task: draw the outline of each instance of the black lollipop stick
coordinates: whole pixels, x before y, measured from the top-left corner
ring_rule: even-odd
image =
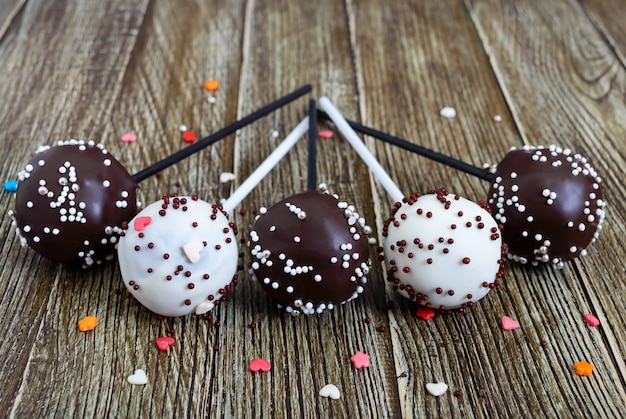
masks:
[[[133,179],[138,183],[172,165],[197,152],[204,148],[209,146],[251,123],[308,93],[312,91],[312,86],[307,84],[279,99],[255,111],[241,119],[202,139],[191,145],[132,175]]]
[[[308,190],[315,190],[317,187],[317,149],[316,145],[317,135],[317,109],[315,100],[311,99],[309,103],[309,119],[308,142],[307,187]]]
[[[454,158],[413,143],[407,141],[378,130],[365,126],[354,121],[347,120],[348,124],[356,131],[365,134],[391,144],[449,166],[484,180],[491,182],[493,178],[493,174],[482,168],[474,166]],[[317,116],[330,121],[329,115],[322,111],[318,111]]]

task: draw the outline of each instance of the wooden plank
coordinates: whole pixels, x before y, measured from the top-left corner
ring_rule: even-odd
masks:
[[[26,0],[12,0],[8,2],[5,2],[9,4],[0,4],[0,39],[1,39],[11,24],[22,9],[26,3]]]
[[[23,395],[12,411],[19,417],[54,411],[58,416],[186,416],[196,411],[198,417],[212,409],[209,375],[213,374],[214,353],[208,343],[214,329],[203,317],[190,316],[179,319],[158,320],[115,292],[121,284],[119,270],[115,263],[86,272],[69,272],[65,281],[59,282],[47,306],[47,318],[39,332],[21,391]],[[235,120],[238,97],[240,53],[224,46],[240,44],[242,3],[224,2],[208,5],[190,1],[152,4],[141,27],[134,27],[133,53],[116,82],[115,106],[103,118],[103,122],[96,134],[132,173],[187,145],[181,139],[179,127],[183,123],[200,135],[212,132]],[[199,194],[206,200],[214,202],[221,198],[225,188],[217,181],[220,172],[232,170],[233,138],[204,151],[142,183],[139,198],[147,205],[166,193]],[[93,333],[83,334],[74,327],[79,317],[96,314],[101,323]],[[154,339],[168,334],[171,328],[177,343],[168,354],[157,351]],[[137,368],[146,369],[150,384],[144,387],[131,385],[125,380]],[[212,77],[220,81],[220,89],[214,93],[215,103],[209,103],[203,81]],[[118,139],[126,131],[137,132],[138,140],[133,144],[122,144]],[[74,64],[79,68],[89,65],[89,61],[84,59]],[[97,18],[98,14],[86,12],[89,20]],[[107,42],[101,36],[93,36],[101,42]],[[109,20],[113,17],[102,16],[97,19]],[[65,391],[58,391],[59,384]]]
[[[10,152],[11,157],[1,166],[2,179],[13,179],[38,146],[74,135],[89,138],[107,122],[102,116],[109,113],[119,93],[120,85],[135,39],[131,32],[137,30],[143,18],[146,2],[98,3],[69,8],[57,3],[32,1],[15,17],[0,44],[3,76],[0,91],[4,99],[0,105],[1,125],[0,141],[4,152]],[[16,401],[28,399],[29,391],[24,387],[23,374],[30,373],[39,376],[40,390],[55,390],[53,382],[40,377],[51,377],[45,372],[50,365],[33,362],[32,348],[38,338],[52,356],[56,351],[54,338],[55,329],[50,327],[49,296],[55,297],[65,281],[79,281],[83,273],[67,271],[41,259],[33,253],[20,248],[8,217],[2,217],[1,224],[4,259],[0,289],[2,297],[2,334],[20,338],[3,340],[0,345],[3,355],[2,370],[7,372],[0,384],[0,412],[7,414]],[[5,213],[13,206],[12,195],[5,193],[2,198],[1,210]],[[94,20],[87,26],[83,20],[86,14]],[[29,409],[41,407],[33,403],[21,406]]]
[[[380,272],[377,268],[363,295],[356,300],[321,315],[293,318],[283,311],[279,311],[258,286],[247,279],[240,284],[233,301],[220,309],[221,322],[232,326],[220,330],[221,338],[233,349],[223,354],[214,379],[216,388],[245,388],[247,394],[223,392],[215,401],[216,410],[227,416],[240,417],[252,411],[257,416],[308,417],[368,417],[375,411],[379,418],[397,415],[399,409],[388,334],[375,331],[378,325],[387,325],[387,315],[378,313],[377,308],[385,304],[384,284],[378,280]],[[288,1],[257,1],[248,3],[240,104],[240,112],[248,112],[252,104],[267,100],[268,95],[291,89],[304,82],[313,82],[316,97],[325,93],[342,106],[355,107],[356,87],[351,61],[347,17],[341,4],[332,1],[297,5]],[[348,143],[334,141],[319,141],[318,180],[325,183],[344,200],[353,203],[366,220],[374,220],[366,169],[362,164],[354,164]],[[308,112],[302,102],[242,132],[237,143],[235,172],[238,184],[252,171],[280,140],[271,138],[269,134],[276,128],[283,137]],[[241,205],[248,213],[262,206],[269,206],[306,188],[306,145],[303,140]],[[273,363],[272,373],[254,376],[245,370],[249,359],[262,356]],[[350,364],[350,357],[359,350],[368,353],[375,361],[367,370],[357,370]],[[326,383],[334,383],[341,391],[341,402],[322,398],[317,394]],[[249,234],[251,218],[236,216],[244,238]],[[222,366],[234,366],[234,374],[220,374]],[[257,329],[242,331],[251,320],[257,323]],[[367,315],[373,320],[369,324],[362,321]]]
[[[362,117],[366,123],[478,165],[484,161],[497,162],[510,146],[528,142],[536,144],[535,138],[551,138],[573,148],[607,155],[599,130],[590,136],[587,123],[604,120],[606,107],[620,114],[624,108],[612,90],[605,103],[588,113],[578,97],[580,86],[560,81],[589,64],[581,62],[578,68],[567,67],[569,50],[558,52],[565,40],[560,37],[542,38],[554,25],[542,21],[540,17],[567,15],[571,20],[558,27],[583,32],[599,45],[601,41],[591,37],[592,26],[584,16],[577,14],[575,5],[559,3],[562,9],[533,12],[538,6],[469,2],[469,17],[460,2],[451,1],[425,4],[406,2],[381,5],[375,2],[348,3],[351,16]],[[513,264],[509,265],[503,285],[465,315],[438,318],[430,324],[422,324],[409,316],[411,307],[399,298],[398,313],[392,320],[396,374],[408,373],[399,383],[403,413],[407,416],[436,412],[434,416],[489,414],[520,416],[526,413],[566,412],[577,415],[615,414],[612,405],[624,403],[619,335],[610,319],[619,320],[621,284],[599,285],[608,268],[610,277],[619,279],[619,271],[610,267],[598,269],[604,253],[623,255],[623,246],[615,246],[609,231],[586,259],[558,272],[549,267],[529,269]],[[486,185],[415,156],[370,141],[382,163],[404,191],[443,185],[472,199],[484,199]],[[584,357],[597,364],[601,381],[582,381],[572,373],[572,363]],[[425,393],[424,384],[442,380],[461,392],[459,400],[448,395],[443,403]],[[582,321],[582,314],[589,311],[605,313],[610,331],[591,331]],[[501,315],[515,316],[522,323],[522,333],[503,333],[498,323]],[[619,155],[607,161],[594,161],[610,180],[622,163]],[[544,95],[576,117],[550,114]],[[457,108],[457,117],[448,121],[437,114],[444,105]],[[595,401],[583,405],[577,403],[576,394],[594,394]],[[593,301],[605,301],[609,294],[617,297],[602,307]],[[379,91],[394,91],[384,103]],[[481,50],[473,24],[477,27],[485,51]],[[559,90],[551,86],[559,73]],[[497,113],[503,117],[500,123],[492,119]],[[531,42],[544,42],[531,48],[526,45]],[[541,339],[549,343],[544,349],[540,344]],[[422,353],[417,363],[411,357]],[[595,90],[593,86],[585,88],[584,93]],[[518,73],[526,67],[526,77]],[[581,135],[589,135],[586,141],[580,139]],[[540,54],[541,66],[535,66]]]

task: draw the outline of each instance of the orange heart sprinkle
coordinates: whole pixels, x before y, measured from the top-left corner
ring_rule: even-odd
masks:
[[[78,326],[79,330],[84,332],[92,330],[97,326],[98,322],[96,316],[86,316],[78,322]]]
[[[217,80],[207,80],[204,84],[205,89],[209,91],[214,91],[218,90],[219,86],[219,81]]]

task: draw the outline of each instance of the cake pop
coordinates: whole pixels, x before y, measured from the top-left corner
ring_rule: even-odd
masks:
[[[424,195],[416,193],[405,197],[328,98],[322,97],[320,103],[332,121],[365,162],[378,180],[396,202],[389,217],[385,222],[382,234],[384,238],[383,246],[388,278],[399,293],[421,305],[444,311],[463,311],[485,296],[489,290],[498,285],[503,272],[504,260],[503,253],[506,247],[502,243],[499,227],[484,203],[477,204],[459,196],[448,193],[445,189],[430,190]]]
[[[230,134],[244,126],[309,92],[312,86],[306,85],[206,138],[131,176],[124,168],[102,145],[89,141],[76,140],[62,141],[53,147],[47,146],[41,147],[19,174],[19,181],[16,194],[15,209],[8,212],[14,221],[21,244],[31,248],[44,257],[58,263],[77,264],[88,267],[113,257],[122,222],[130,220],[137,211],[136,193],[137,183]]]
[[[510,259],[525,264],[551,263],[558,268],[562,268],[564,263],[586,254],[588,246],[598,238],[605,216],[606,203],[603,197],[601,178],[587,159],[581,155],[555,145],[543,146],[525,146],[520,149],[513,147],[490,171],[477,167],[352,121],[346,121],[353,129],[458,169],[491,183],[488,200],[493,216],[503,227],[502,233],[504,242],[508,245],[507,255]]]
[[[124,226],[117,249],[121,275],[126,287],[136,300],[154,313],[170,317],[181,316],[193,313],[204,314],[224,300],[236,284],[239,253],[236,240],[237,228],[234,223],[228,220],[227,216],[296,143],[308,128],[308,118],[305,118],[231,196],[222,206],[207,203],[196,196],[183,196],[169,195],[145,208]]]
[[[316,119],[315,100],[310,101],[310,117],[312,121],[309,132],[308,190],[291,196],[267,208],[262,207],[250,234],[249,246],[251,257],[250,273],[268,295],[291,315],[319,313],[356,298],[362,291],[370,268],[368,235],[371,230],[353,206],[331,194],[325,184],[316,185]]]

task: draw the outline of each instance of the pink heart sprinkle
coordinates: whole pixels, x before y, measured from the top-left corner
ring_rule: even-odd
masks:
[[[329,130],[322,130],[318,132],[318,137],[326,139],[329,139],[333,137],[333,131]]]
[[[520,327],[520,325],[518,321],[514,320],[507,316],[503,316],[501,319],[502,327],[505,330],[511,330],[516,329]]]
[[[257,372],[261,371],[263,372],[267,372],[271,369],[271,365],[267,360],[259,358],[260,359],[255,359],[250,362],[249,369],[252,372]]]
[[[140,231],[144,229],[146,226],[150,224],[152,220],[150,216],[143,216],[141,217],[137,217],[134,221],[133,226],[136,231]]]
[[[584,319],[587,324],[593,327],[596,327],[600,325],[600,321],[594,315],[589,313],[584,315]]]
[[[176,340],[172,337],[158,337],[160,338],[156,338],[156,346],[157,346],[159,350],[164,351],[168,349],[175,341]]]
[[[124,142],[128,143],[130,142],[134,142],[137,140],[137,136],[135,133],[129,132],[130,133],[126,133],[121,136],[121,141]]]

